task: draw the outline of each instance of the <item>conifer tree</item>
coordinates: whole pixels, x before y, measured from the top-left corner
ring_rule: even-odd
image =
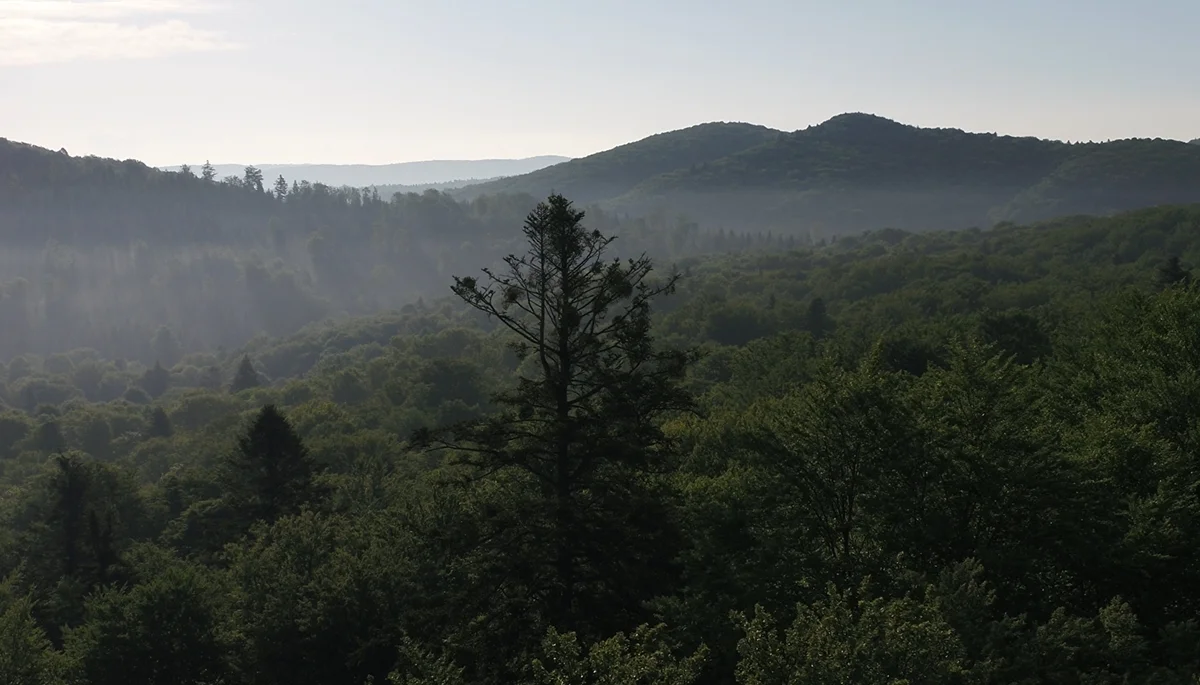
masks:
[[[207,160],[202,167],[201,176],[204,181],[210,183],[214,182],[216,177],[216,170]]]
[[[259,387],[260,384],[257,372],[254,367],[248,355],[245,355],[240,363],[230,387],[230,391],[235,394],[252,388]]]
[[[491,418],[459,424],[444,431],[416,433],[416,444],[456,449],[477,478],[508,483],[522,494],[498,505],[510,508],[490,540],[497,547],[484,557],[499,563],[491,572],[522,586],[513,593],[541,598],[537,612],[553,626],[594,636],[635,625],[643,602],[669,582],[673,533],[662,492],[655,488],[655,476],[671,469],[673,445],[659,428],[665,414],[692,409],[692,400],[678,385],[695,353],[659,350],[650,334],[650,301],[675,290],[676,276],[651,282],[652,262],[644,256],[624,262],[605,256],[613,239],[582,226],[583,214],[561,195],[552,195],[529,214],[523,231],[530,247],[523,256],[508,256],[505,274],[484,270],[488,283],[457,277],[452,290],[469,305],[495,319],[514,337],[513,350],[533,368],[510,390],[494,398],[501,411]],[[503,569],[513,545],[523,551]]]
[[[277,200],[282,200],[287,196],[289,187],[287,181],[281,173],[276,180],[274,186],[274,194]]]
[[[244,524],[259,520],[271,523],[283,516],[298,513],[304,505],[315,500],[320,493],[314,480],[318,469],[302,440],[285,417],[272,405],[266,405],[261,409],[248,429],[238,440],[238,447],[226,464],[224,480],[230,503],[245,516]]]
[[[152,411],[148,434],[152,437],[170,437],[174,431],[169,418],[163,407],[155,407]]]
[[[1192,276],[1191,272],[1183,267],[1179,256],[1172,256],[1166,260],[1163,264],[1158,267],[1156,275],[1157,285],[1161,288],[1165,288],[1178,285],[1186,285],[1190,284],[1192,280]]]

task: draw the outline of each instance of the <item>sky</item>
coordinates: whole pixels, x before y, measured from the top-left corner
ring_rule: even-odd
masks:
[[[790,131],[816,124],[842,112],[870,112],[909,124],[1083,141],[1133,137],[1200,138],[1200,0],[1167,0],[586,0],[0,0],[0,136],[73,153],[137,159],[159,166],[186,163],[382,163],[435,159],[507,158],[551,154],[582,156],[650,135],[709,121],[747,121]]]

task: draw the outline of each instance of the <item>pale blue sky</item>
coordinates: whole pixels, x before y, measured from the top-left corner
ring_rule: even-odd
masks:
[[[83,154],[138,158],[157,165],[183,161],[375,163],[428,159],[511,157],[553,154],[581,156],[658,132],[716,120],[748,121],[793,131],[846,111],[866,111],[912,124],[1077,140],[1129,137],[1200,138],[1200,0],[829,0],[422,0],[0,0],[0,136]]]

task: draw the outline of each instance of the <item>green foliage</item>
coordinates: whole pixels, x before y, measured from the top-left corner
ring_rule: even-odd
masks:
[[[90,685],[155,685],[165,682],[196,685],[227,682],[231,676],[229,638],[222,625],[225,615],[220,588],[202,569],[168,560],[131,589],[103,589],[88,598],[85,623],[67,632],[65,651],[71,656]]]
[[[55,650],[36,620],[33,613],[34,604],[31,598],[19,593],[17,578],[11,575],[0,586],[0,685],[60,685],[67,682],[66,677],[70,670],[70,663],[67,657]]]
[[[621,633],[597,643],[584,650],[573,633],[563,634],[552,628],[542,643],[543,659],[535,659],[532,664],[532,682],[541,685],[594,684],[599,685],[690,685],[699,679],[707,650],[702,647],[693,654],[682,659],[677,657],[662,636],[666,627],[642,625],[628,636]]]
[[[836,682],[899,685],[906,683],[960,683],[966,675],[965,651],[957,636],[933,604],[909,598],[856,600],[849,594],[830,587],[827,598],[810,605],[800,605],[793,623],[781,633],[776,632],[772,616],[759,608],[753,619],[737,616],[745,635],[738,647],[742,658],[737,669],[737,682],[746,685],[764,685],[768,683],[820,684]],[[865,586],[856,594],[865,594]]]
[[[331,320],[284,337],[259,336],[237,349],[184,355],[167,373],[170,386],[156,400],[138,386],[154,368],[152,330],[137,329],[123,361],[88,348],[12,358],[0,370],[0,575],[0,676],[17,682],[378,683],[759,683],[796,682],[1193,685],[1200,666],[1199,546],[1200,287],[1183,275],[1200,260],[1200,209],[1166,206],[1103,219],[1074,217],[1043,224],[946,233],[875,232],[819,247],[682,260],[678,282],[616,252],[633,226],[590,210],[586,230],[576,209],[556,195],[527,217],[526,247],[488,279],[456,281],[458,300],[421,301],[389,315]],[[338,279],[355,226],[318,211],[301,236],[320,231],[316,277],[351,300],[371,289]],[[522,200],[490,198],[462,205],[435,194],[404,200],[403,211],[442,216],[464,242],[482,217],[526,213]],[[284,233],[314,188],[290,187],[282,204],[240,181],[211,191],[269,205]],[[279,265],[260,263],[261,311],[285,308]],[[5,308],[29,293],[12,283],[0,290],[0,346],[20,343]],[[700,241],[693,225],[658,223],[662,245]],[[245,360],[257,385],[232,393],[224,386]],[[853,119],[822,135],[858,136]],[[253,330],[283,330],[294,311]],[[166,317],[182,343],[198,334]]]

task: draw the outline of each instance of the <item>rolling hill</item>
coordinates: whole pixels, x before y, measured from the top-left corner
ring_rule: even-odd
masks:
[[[559,192],[581,203],[597,202],[615,197],[632,190],[644,180],[681,169],[714,161],[778,138],[783,132],[761,126],[743,123],[707,123],[680,130],[662,133],[603,152],[553,165],[527,174],[469,186],[453,193],[456,197],[469,198],[498,193],[544,196],[551,191]]]
[[[1125,140],[1099,144],[1070,144],[1056,141],[910,126],[878,116],[856,113],[840,115],[819,125],[787,134],[742,124],[707,124],[650,138],[525,175],[467,187],[455,193],[461,196],[500,192],[523,192],[537,196],[555,190],[577,199],[629,214],[645,214],[656,210],[683,213],[707,226],[803,233],[818,237],[886,227],[920,230],[987,226],[1003,220],[1034,221],[1074,213],[1105,214],[1159,204],[1200,202],[1200,147],[1170,140]]]

